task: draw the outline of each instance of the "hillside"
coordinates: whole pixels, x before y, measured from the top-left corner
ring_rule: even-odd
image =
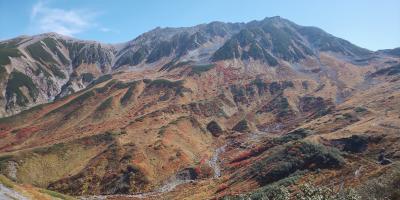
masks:
[[[336,191],[353,188],[366,199],[365,187],[373,187],[373,180],[383,179],[399,172],[399,161],[400,87],[399,56],[395,54],[396,50],[368,51],[314,27],[304,27],[279,17],[245,23],[225,23],[217,22],[186,28],[157,28],[123,44],[110,45],[78,40],[51,33],[30,37],[23,37],[1,42],[2,56],[0,86],[3,90],[1,101],[4,118],[0,118],[0,173],[19,184],[43,188],[76,197],[119,199],[239,199],[244,198],[259,199],[276,187],[284,187],[293,196],[304,183],[332,188]],[[396,184],[387,183],[386,189]]]
[[[0,116],[9,116],[36,105],[49,102],[87,87],[91,81],[103,75],[126,70],[142,70],[146,68],[155,69],[162,65],[161,71],[170,70],[185,63],[189,63],[202,65],[224,60],[240,60],[246,63],[257,63],[271,67],[288,64],[305,65],[319,65],[320,54],[328,52],[337,59],[358,65],[368,64],[367,60],[385,57],[399,57],[392,53],[382,53],[390,50],[380,51],[375,53],[356,46],[347,41],[333,36],[315,27],[304,27],[279,17],[273,17],[258,21],[254,21],[247,23],[230,23],[214,22],[186,28],[158,28],[143,34],[131,41],[117,45],[103,44],[93,41],[84,41],[52,33],[30,36],[23,36],[0,42],[0,66],[0,90],[2,91],[0,101]]]

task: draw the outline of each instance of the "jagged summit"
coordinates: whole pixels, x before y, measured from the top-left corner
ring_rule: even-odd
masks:
[[[95,41],[81,40],[55,33],[45,33],[33,36],[24,36],[0,42],[3,55],[1,67],[4,72],[1,80],[3,92],[7,88],[9,77],[14,72],[20,72],[31,78],[38,89],[38,95],[24,98],[28,94],[22,95],[10,91],[1,99],[2,115],[9,115],[36,104],[46,102],[56,96],[60,97],[85,88],[88,82],[82,81],[84,77],[89,76],[94,78],[99,76],[117,71],[132,70],[142,70],[147,68],[172,69],[185,62],[203,65],[219,62],[236,60],[242,62],[255,63],[259,62],[267,66],[274,67],[287,64],[302,65],[307,62],[319,62],[321,54],[329,54],[340,60],[345,60],[354,64],[365,64],[367,60],[373,58],[376,53],[354,45],[347,41],[336,37],[318,28],[301,26],[279,16],[275,16],[246,23],[234,23],[212,22],[191,27],[171,28],[157,28],[145,33],[130,41],[118,44],[105,44]],[[44,82],[42,76],[46,77]]]

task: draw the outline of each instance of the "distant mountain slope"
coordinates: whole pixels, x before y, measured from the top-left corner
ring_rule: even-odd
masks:
[[[51,33],[28,37],[21,37],[10,40],[4,41],[0,43],[1,61],[0,72],[1,70],[0,84],[2,92],[0,100],[1,107],[0,112],[3,116],[18,112],[24,109],[38,104],[45,103],[53,99],[62,92],[66,94],[77,91],[87,86],[93,79],[111,71],[111,67],[114,54],[114,47],[95,42],[81,41]]]
[[[301,26],[280,17],[273,17],[258,21],[254,21],[247,23],[229,23],[215,22],[184,28],[158,28],[143,34],[131,41],[122,44],[114,45],[103,44],[93,41],[86,41],[70,38],[53,33],[42,34],[35,36],[23,36],[13,39],[0,42],[0,112],[0,116],[12,115],[35,105],[45,103],[83,89],[95,79],[105,74],[126,70],[142,70],[150,68],[159,68],[163,71],[178,67],[185,63],[200,65],[221,61],[234,60],[239,60],[247,62],[259,62],[272,67],[281,66],[290,63],[296,65],[307,60],[318,62],[321,53],[329,53],[339,60],[355,63],[359,60],[396,55],[396,49],[393,53],[377,54],[356,46],[345,40],[333,36],[317,28]]]

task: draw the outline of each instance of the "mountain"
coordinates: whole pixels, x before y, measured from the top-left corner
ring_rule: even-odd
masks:
[[[283,62],[296,63],[309,59],[318,60],[320,52],[330,52],[342,60],[346,59],[353,62],[371,57],[374,53],[365,49],[358,47],[345,40],[335,37],[317,28],[300,26],[279,17],[275,17],[247,23],[230,23],[214,22],[187,28],[158,28],[143,34],[131,41],[116,45],[103,44],[92,41],[84,41],[66,37],[55,33],[43,34],[31,37],[24,36],[1,42],[1,65],[0,88],[3,92],[0,101],[0,116],[12,115],[35,105],[46,103],[85,88],[91,81],[103,75],[119,71],[163,66],[162,70],[173,67],[182,62],[191,62],[195,64],[208,64],[219,61],[237,59],[244,61],[260,61],[272,67],[278,65]]]
[[[25,36],[1,42],[1,76],[0,80],[2,115],[7,117],[0,118],[0,173],[24,187],[28,185],[78,197],[117,199],[159,198],[168,199],[231,199],[269,197],[277,188],[292,195],[305,183],[332,188],[354,189],[365,199],[375,197],[365,188],[374,188],[376,181],[383,180],[387,196],[395,185],[386,177],[395,177],[399,167],[400,115],[399,68],[400,58],[396,53],[396,49],[373,52],[331,35],[318,28],[301,26],[280,17],[274,17],[246,23],[230,23],[214,22],[186,28],[157,28],[125,43],[114,45],[79,40],[52,33],[29,37]]]
[[[52,100],[56,97],[65,95],[83,88],[96,76],[111,72],[112,61],[114,58],[114,47],[102,44],[96,42],[82,41],[65,37],[54,33],[50,33],[29,37],[20,37],[2,42],[0,43],[1,59],[1,89],[2,93],[0,101],[1,108],[0,112],[3,116],[15,113],[32,106],[48,102]]]

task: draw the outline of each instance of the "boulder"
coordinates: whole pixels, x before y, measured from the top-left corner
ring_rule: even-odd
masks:
[[[223,131],[222,129],[217,122],[213,121],[212,121],[208,123],[207,126],[207,130],[212,133],[213,136],[218,137],[221,135],[222,135]]]
[[[232,128],[233,130],[239,132],[243,132],[241,133],[249,131],[249,126],[247,121],[246,120],[242,120],[240,121]]]

